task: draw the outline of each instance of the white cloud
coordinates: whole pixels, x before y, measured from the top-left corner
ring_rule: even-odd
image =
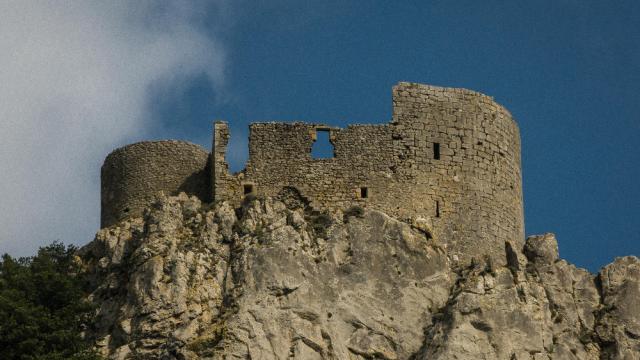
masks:
[[[102,2],[94,1],[2,1],[0,7],[0,251],[19,256],[32,254],[38,247],[57,239],[80,244],[90,241],[99,224],[99,168],[106,154],[115,147],[151,133],[154,122],[147,107],[150,87],[155,83],[169,81],[178,87],[191,76],[205,74],[218,90],[223,83],[224,55],[221,47],[200,24],[199,17],[208,9],[185,1],[108,1]]]

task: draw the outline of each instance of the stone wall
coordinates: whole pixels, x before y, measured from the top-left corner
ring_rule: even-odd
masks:
[[[524,239],[524,229],[519,129],[508,111],[486,95],[463,89],[444,88],[408,83],[399,83],[393,90],[393,118],[391,123],[394,139],[394,153],[402,160],[398,175],[401,181],[414,186],[413,196],[401,198],[402,208],[427,214],[431,212],[424,205],[438,201],[440,217],[435,219],[434,228],[447,243],[453,253],[467,258],[472,254],[492,254],[501,255],[506,240],[522,246]],[[440,159],[435,159],[435,144],[439,144]]]
[[[207,168],[209,153],[201,147],[187,142],[169,140],[165,141],[139,142],[117,149],[107,156],[101,170],[101,227],[107,227],[126,217],[141,215],[143,209],[150,204],[156,194],[160,191],[170,194],[174,194],[181,191],[197,196],[204,201],[210,201],[209,171]]]
[[[291,123],[257,123],[250,126],[249,159],[244,175],[243,183],[253,183],[257,193],[275,197],[284,186],[293,186],[312,201],[312,206],[321,208],[344,209],[355,203],[365,204],[367,200],[360,197],[360,187],[368,187],[369,199],[379,199],[370,195],[384,189],[384,185],[388,180],[388,163],[392,160],[391,145],[391,133],[388,126],[357,125],[350,126],[343,130],[317,124]],[[329,132],[331,141],[334,146],[335,158],[312,159],[311,150],[318,129]]]
[[[469,90],[444,88],[410,83],[399,83],[393,90],[393,118],[389,125],[352,125],[342,129],[319,124],[295,123],[255,123],[250,126],[249,159],[245,170],[235,175],[229,174],[224,156],[229,134],[225,123],[215,123],[215,134],[221,139],[214,142],[215,163],[214,168],[214,195],[217,200],[228,200],[237,205],[247,193],[275,196],[286,187],[295,187],[318,209],[343,210],[355,204],[380,210],[402,219],[424,218],[432,223],[435,235],[447,243],[451,253],[465,260],[472,255],[488,254],[502,260],[505,240],[522,245],[524,240],[519,131],[509,112],[489,97]],[[329,131],[335,157],[326,159],[312,159],[311,152],[317,131]]]

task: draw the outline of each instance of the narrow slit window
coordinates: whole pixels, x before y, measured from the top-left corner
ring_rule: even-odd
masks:
[[[440,216],[440,206],[439,201],[436,200],[435,213],[436,218],[439,218]]]
[[[243,187],[243,191],[244,195],[247,195],[253,193],[254,189],[252,184],[244,184]]]
[[[313,144],[311,154],[313,159],[323,159],[334,158],[335,154],[334,147],[330,139],[330,131],[323,129],[317,129],[316,132],[316,139]]]
[[[363,198],[368,198],[368,188],[366,187],[361,187],[360,190],[360,197]]]
[[[438,143],[434,143],[433,146],[434,155],[434,159],[439,160],[440,158],[440,144]]]

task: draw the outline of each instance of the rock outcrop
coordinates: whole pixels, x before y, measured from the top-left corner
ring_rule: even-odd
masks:
[[[146,210],[143,218],[131,218],[103,230],[80,253],[95,290],[89,298],[97,305],[96,323],[85,332],[103,354],[112,359],[160,358],[165,359],[476,359],[640,359],[640,260],[635,257],[618,258],[595,275],[559,259],[556,238],[551,234],[528,238],[523,249],[509,241],[504,248],[504,265],[498,265],[490,258],[479,258],[464,264],[450,257],[445,246],[420,226],[410,225],[376,211],[357,209],[334,214],[316,213],[301,201],[249,200],[238,210],[224,202],[212,207],[203,206],[197,198],[183,195],[176,197],[161,196]]]

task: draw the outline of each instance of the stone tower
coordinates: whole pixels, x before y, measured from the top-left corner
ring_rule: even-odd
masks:
[[[210,187],[208,165],[209,153],[200,146],[182,141],[169,140],[165,141],[150,141],[131,144],[115,150],[106,157],[101,169],[101,227],[110,226],[125,218],[133,216],[140,216],[144,208],[150,204],[156,194],[161,191],[171,194],[183,191],[191,195],[196,195],[204,201],[210,200]]]

